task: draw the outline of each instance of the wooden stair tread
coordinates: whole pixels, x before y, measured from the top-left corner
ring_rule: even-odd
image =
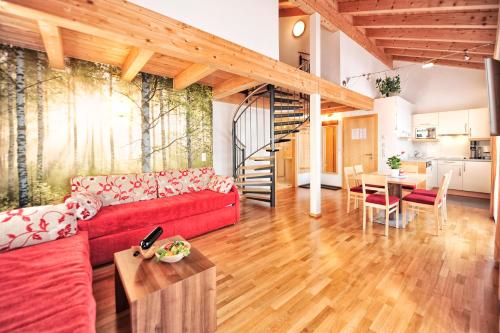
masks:
[[[243,182],[236,182],[234,183],[238,186],[265,186],[272,185],[272,182],[270,181],[247,181]]]
[[[271,189],[255,188],[251,188],[253,189],[242,189],[241,191],[245,193],[246,192],[264,193],[271,193]]]
[[[266,164],[262,165],[249,165],[240,167],[240,169],[247,170],[254,170],[265,169],[269,169],[274,167],[274,164]]]
[[[263,177],[267,176],[269,177],[273,175],[272,173],[248,173],[244,174],[239,174],[237,178],[244,178],[259,177]]]
[[[263,201],[267,202],[270,201],[270,196],[266,196],[255,194],[244,194],[244,197],[248,199],[251,199]]]
[[[259,156],[255,157],[250,157],[251,160],[256,161],[269,161],[274,160],[275,157],[273,156]]]

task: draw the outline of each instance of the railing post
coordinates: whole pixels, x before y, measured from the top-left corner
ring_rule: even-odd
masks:
[[[271,156],[275,157],[275,133],[274,129],[275,109],[275,89],[274,85],[268,85],[270,110],[270,132],[271,152]],[[273,167],[271,168],[272,172],[271,179],[272,184],[271,185],[271,201],[270,203],[271,207],[275,207],[275,191],[276,183],[275,185],[276,179],[276,158],[272,159]]]
[[[235,179],[236,180],[237,159],[237,155],[236,136],[236,121],[233,121],[232,130],[232,148],[233,170],[233,176]]]

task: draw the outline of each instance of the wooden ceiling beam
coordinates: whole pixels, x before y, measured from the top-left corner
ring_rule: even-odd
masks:
[[[173,88],[176,90],[181,90],[202,79],[215,72],[216,70],[215,68],[202,64],[195,64],[197,63],[191,65],[176,76],[173,80]]]
[[[395,40],[399,39],[408,40],[443,41],[457,41],[464,42],[487,43],[494,43],[496,38],[496,29],[431,29],[427,28],[415,29],[402,29],[398,28],[378,29],[371,29],[366,29],[366,34],[369,38],[380,39],[388,39]]]
[[[487,11],[478,11],[435,13],[409,14],[382,15],[362,16],[357,16],[353,18],[353,25],[366,28],[430,28],[463,28],[486,29],[496,29],[498,16],[498,9]]]
[[[254,87],[260,83],[256,81],[242,76],[236,77],[222,82],[215,86],[212,91],[213,93],[213,99],[220,100],[224,98],[240,92]]]
[[[360,29],[352,25],[348,18],[338,12],[336,7],[333,1],[325,0],[293,0],[293,2],[297,4],[301,10],[308,14],[316,12],[320,14],[322,18],[322,22],[325,27],[330,30],[340,30],[379,60],[384,64],[390,68],[393,66],[392,59],[388,56],[371,41]]]
[[[299,8],[285,8],[283,9],[279,9],[279,17],[287,17],[300,16],[307,15]]]
[[[126,81],[132,81],[135,77],[149,60],[153,56],[154,52],[149,50],[144,49],[142,48],[132,47],[125,60],[121,68],[122,71],[121,78]]]
[[[75,0],[71,1],[60,0],[42,1],[18,0],[0,0],[0,12],[29,19],[43,20],[66,29],[79,31],[91,35],[110,40],[116,40],[134,47],[196,63],[202,63],[220,70],[249,78],[259,82],[264,82],[306,93],[320,93],[326,99],[367,111],[373,108],[373,99],[302,71],[289,65],[218,37],[163,15],[125,1],[116,0],[98,1]]]
[[[321,109],[321,113],[322,115],[326,115],[339,112],[344,112],[355,111],[356,109],[351,107],[345,106],[335,106],[337,107],[325,108]]]
[[[436,60],[432,62],[438,65],[457,67],[473,69],[484,70],[484,63],[479,63],[460,61],[448,60],[442,59],[444,60]],[[431,58],[425,58],[405,56],[401,56],[393,56],[394,60],[410,62],[422,63],[431,61]]]
[[[473,54],[480,54],[491,55],[494,51],[494,45],[492,44],[485,45],[480,43],[454,42],[430,41],[406,40],[392,40],[380,39],[376,41],[376,45],[383,48],[400,48],[414,50],[423,50],[446,51],[461,51],[468,50],[468,53]]]
[[[38,21],[38,25],[45,50],[47,54],[49,65],[52,68],[61,70],[65,68],[64,59],[64,55],[62,38],[60,28],[57,26],[44,21]]]
[[[352,15],[368,15],[393,14],[427,12],[438,12],[440,11],[449,13],[453,11],[484,10],[499,9],[499,2],[496,0],[375,0],[371,1],[361,0],[353,1],[338,2],[338,8],[340,13]]]
[[[393,56],[403,56],[416,57],[430,59],[436,58],[447,57],[442,60],[448,60],[463,61],[465,62],[463,53],[454,53],[438,51],[424,50],[397,49],[397,48],[388,48],[384,50],[389,54]],[[491,55],[467,54],[470,56],[470,60],[467,62],[478,63],[483,63],[485,58],[491,57]]]

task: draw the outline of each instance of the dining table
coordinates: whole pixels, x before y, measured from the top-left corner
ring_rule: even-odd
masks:
[[[400,213],[402,212],[402,208],[403,188],[404,185],[410,186],[414,186],[416,188],[425,188],[426,176],[425,174],[417,174],[413,173],[409,174],[405,174],[395,177],[391,176],[390,172],[384,172],[377,171],[373,172],[367,172],[368,174],[372,174],[386,176],[388,185],[389,195],[393,196],[398,197],[400,201],[399,210]],[[396,221],[396,214],[392,213],[389,217],[390,226],[395,227],[397,226]],[[355,176],[356,181],[361,185],[361,179],[363,175],[359,174]],[[407,224],[405,220],[404,223],[399,223],[399,227],[403,227]],[[402,218],[402,214],[399,213],[400,221]]]

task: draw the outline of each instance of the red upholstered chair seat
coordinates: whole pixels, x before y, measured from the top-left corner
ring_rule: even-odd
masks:
[[[402,188],[405,190],[412,190],[412,191],[416,189],[416,186],[414,185],[402,185]]]
[[[385,196],[385,194],[372,194],[368,196],[367,195],[366,201],[370,203],[381,205],[386,205]],[[398,202],[399,202],[399,198],[394,196],[389,196],[389,205],[392,205]]]
[[[433,190],[420,189],[416,189],[411,193],[414,194],[423,195],[428,196],[435,197],[437,196],[437,192]]]
[[[403,198],[404,201],[414,202],[416,203],[430,205],[434,205],[436,198],[431,196],[416,194],[413,193],[408,195]]]
[[[350,188],[350,191],[353,192],[359,193],[363,193],[362,186],[358,186]],[[369,194],[373,194],[377,192],[373,190],[367,190],[366,192]]]

